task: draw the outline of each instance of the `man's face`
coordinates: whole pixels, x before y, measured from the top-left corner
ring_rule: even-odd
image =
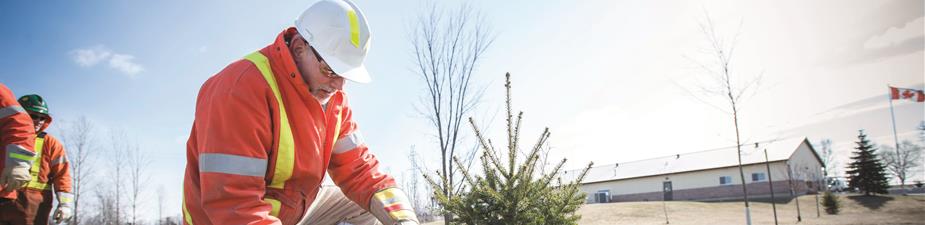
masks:
[[[296,34],[292,39],[289,46],[295,62],[302,77],[308,84],[310,93],[322,104],[326,104],[332,95],[338,90],[342,90],[345,82],[344,78],[335,74],[327,64],[317,56],[312,47],[303,39],[301,35]]]
[[[47,120],[46,116],[38,113],[29,113],[29,114],[32,119],[34,126],[35,132],[39,132],[40,130],[44,125]]]

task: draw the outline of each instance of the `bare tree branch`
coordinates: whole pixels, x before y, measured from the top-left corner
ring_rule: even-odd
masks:
[[[421,103],[426,106],[417,108],[427,119],[435,132],[441,160],[438,176],[445,176],[440,179],[442,190],[448,197],[461,188],[456,176],[459,171],[453,164],[458,162],[452,159],[457,156],[457,145],[465,139],[458,130],[476,106],[484,90],[474,85],[473,78],[482,56],[493,41],[490,30],[482,16],[466,3],[451,11],[445,11],[433,4],[428,6],[429,10],[419,16],[413,26],[411,42],[415,60],[416,72],[424,82],[426,95]],[[474,157],[470,148],[464,155],[470,160]]]
[[[81,207],[81,200],[84,199],[86,191],[92,189],[94,169],[92,165],[92,160],[99,146],[95,144],[95,131],[93,123],[85,116],[81,116],[78,120],[65,127],[61,132],[63,141],[67,147],[67,153],[72,170],[72,174],[74,194],[74,215],[68,224],[80,224],[84,212]]]

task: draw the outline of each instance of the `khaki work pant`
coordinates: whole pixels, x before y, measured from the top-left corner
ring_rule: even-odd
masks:
[[[355,225],[382,225],[373,215],[365,210],[352,201],[347,198],[337,186],[322,186],[319,191],[314,201],[306,212],[306,214],[298,224],[301,225],[333,225],[345,223]]]

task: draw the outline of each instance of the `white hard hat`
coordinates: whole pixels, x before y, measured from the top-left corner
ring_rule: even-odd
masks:
[[[335,73],[354,82],[367,83],[371,81],[368,71],[363,63],[366,57],[369,48],[370,34],[368,25],[365,17],[359,8],[353,3],[347,0],[322,0],[313,4],[300,15],[295,21],[295,26],[301,36],[310,43]]]

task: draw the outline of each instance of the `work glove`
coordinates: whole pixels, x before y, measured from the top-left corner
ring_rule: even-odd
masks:
[[[4,167],[0,176],[0,186],[3,186],[2,192],[9,192],[23,187],[31,180],[31,176],[29,172],[35,153],[28,150],[21,146],[14,144],[10,144],[6,146],[6,159]]]
[[[53,216],[53,218],[56,224],[59,224],[68,220],[73,216],[73,194],[66,192],[56,192],[59,204]]]
[[[380,190],[375,193],[370,201],[370,212],[381,222],[385,225],[418,225],[419,221],[416,216],[411,204],[406,195],[401,189],[391,187]]]
[[[59,224],[63,222],[68,221],[73,215],[73,210],[70,204],[66,204],[63,203],[59,204],[53,216],[53,217],[55,224]]]

